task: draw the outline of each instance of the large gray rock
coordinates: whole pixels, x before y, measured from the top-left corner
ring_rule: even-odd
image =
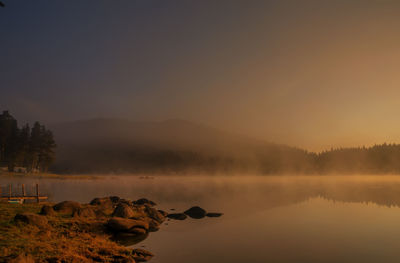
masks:
[[[81,207],[80,203],[73,201],[64,201],[62,202],[57,204],[53,206],[53,209],[56,211],[67,214],[71,214],[71,215],[76,211],[81,208]]]
[[[35,226],[41,228],[47,228],[48,226],[48,221],[46,217],[44,216],[32,213],[21,213],[19,214],[18,214],[14,217],[14,221],[17,223],[23,223]]]

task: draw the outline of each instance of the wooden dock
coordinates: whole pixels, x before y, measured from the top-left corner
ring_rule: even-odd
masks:
[[[12,191],[12,184],[9,184],[8,188],[8,192],[7,195],[3,195],[1,187],[0,188],[0,200],[8,200],[6,201],[14,200],[16,199],[25,201],[26,200],[35,200],[39,203],[42,200],[47,200],[48,198],[49,197],[40,195],[39,188],[39,184],[36,184],[35,186],[36,194],[34,195],[26,195],[25,186],[26,185],[22,184],[21,189],[21,194],[13,194]]]

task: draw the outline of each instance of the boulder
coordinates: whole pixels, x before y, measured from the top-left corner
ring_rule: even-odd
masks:
[[[71,215],[77,210],[82,207],[81,206],[80,203],[73,201],[66,201],[59,203],[53,206],[53,208],[54,210],[62,213],[71,214]]]
[[[8,262],[10,263],[35,263],[35,262],[32,256],[24,254],[20,254],[20,255],[13,259]]]
[[[48,205],[43,205],[45,206],[42,206],[40,213],[42,215],[44,215],[51,216],[55,214],[55,212],[52,206]]]
[[[223,215],[223,213],[207,213],[206,216],[209,217],[219,217]]]
[[[110,219],[107,223],[107,227],[114,232],[129,232],[135,228],[141,228],[145,230],[146,232],[149,228],[149,223],[143,220],[138,220],[115,217]]]
[[[111,238],[111,240],[115,241],[124,246],[132,246],[141,242],[147,238],[148,237],[148,233],[141,235],[125,232],[117,232],[119,233],[114,233]]]
[[[137,235],[145,235],[147,232],[147,230],[143,228],[139,227],[134,227],[132,228],[127,232],[130,233]]]
[[[118,202],[118,204],[122,204],[120,203],[125,204],[131,206],[133,205],[133,202],[129,200],[125,199],[120,199]]]
[[[139,205],[144,205],[155,206],[156,204],[156,203],[152,201],[145,198],[140,198],[142,199],[139,199],[133,202],[134,204]]]
[[[132,255],[135,261],[138,262],[142,262],[149,261],[154,255],[150,252],[143,249],[133,249],[132,251]]]
[[[48,221],[46,217],[44,216],[32,213],[19,213],[21,214],[17,214],[14,218],[14,221],[17,223],[24,223],[35,226],[40,228],[44,228],[48,227]]]
[[[121,198],[117,196],[110,196],[109,199],[115,204],[117,204],[120,200]]]
[[[160,228],[160,223],[156,220],[151,218],[147,218],[147,222],[149,223],[149,232],[155,232],[159,230]]]
[[[90,203],[91,204],[89,205],[98,206],[104,209],[112,209],[114,207],[114,203],[113,202],[110,198],[111,197],[106,197],[102,198],[97,198],[93,199]]]
[[[206,211],[203,209],[197,206],[195,206],[185,211],[184,214],[188,215],[190,217],[196,219],[200,219],[205,217],[206,215]]]
[[[143,214],[137,207],[133,207],[125,203],[119,203],[115,209],[114,210],[112,216],[115,217],[130,218],[135,217],[139,217],[143,216]]]
[[[183,213],[171,213],[173,214],[168,214],[167,217],[171,219],[180,220],[185,220],[187,217],[187,215]]]
[[[159,223],[161,223],[165,221],[165,217],[162,213],[155,209],[151,207],[146,206],[145,208],[145,212],[149,218],[156,220]]]
[[[74,211],[73,216],[76,217],[87,218],[91,218],[96,217],[96,214],[93,208],[89,207],[81,207],[83,208],[78,208],[78,209]]]

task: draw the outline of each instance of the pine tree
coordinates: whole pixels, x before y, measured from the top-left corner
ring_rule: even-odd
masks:
[[[4,111],[2,115],[0,115],[0,163],[7,166],[10,171],[14,170],[18,149],[18,134],[19,132],[17,122],[9,113],[8,111]]]
[[[33,127],[32,128],[30,136],[29,144],[28,159],[29,164],[28,164],[27,168],[29,172],[37,171],[39,163],[39,157],[41,145],[41,134],[42,130],[41,126],[39,122],[35,122]]]
[[[28,161],[29,152],[30,134],[31,130],[29,124],[26,124],[19,132],[18,146],[17,165],[23,167],[27,167],[29,162]]]
[[[48,130],[46,130],[45,126],[41,126],[41,136],[40,147],[39,156],[38,169],[41,171],[47,172],[50,165],[51,165],[55,158],[55,153],[53,150],[56,146],[53,136],[52,132]]]
[[[37,121],[31,129],[28,124],[19,129],[17,122],[6,110],[0,116],[0,166],[7,166],[9,171],[14,171],[16,166],[25,167],[29,172],[42,171],[47,171],[49,167],[53,162],[55,158],[54,148],[56,147],[52,132],[48,130]]]

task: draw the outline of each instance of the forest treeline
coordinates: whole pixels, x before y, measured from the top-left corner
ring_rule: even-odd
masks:
[[[82,144],[78,146],[72,146],[65,150],[63,159],[54,166],[59,172],[70,173],[154,173],[177,173],[181,172],[188,173],[257,173],[269,175],[280,174],[400,174],[400,144],[390,144],[376,145],[371,147],[347,148],[332,149],[321,153],[308,152],[304,150],[280,145],[271,145],[255,153],[251,156],[236,156],[228,154],[213,154],[197,151],[187,150],[152,148],[141,145],[126,147],[111,145],[86,145]]]
[[[343,173],[376,174],[400,174],[400,144],[389,144],[385,143],[380,145],[375,145],[371,147],[364,147],[344,148],[332,149],[315,155],[316,170],[322,173]]]
[[[8,171],[13,172],[11,171],[21,170],[25,172],[30,172],[47,171],[50,166],[54,161],[55,157],[55,152],[54,150],[56,146],[52,132],[36,121],[31,129],[28,123],[19,129],[18,122],[8,111],[4,111],[0,116],[0,167],[7,167]]]
[[[400,174],[400,144],[383,144],[370,147],[340,148],[317,153],[289,146],[263,142],[236,136],[207,127],[186,122],[178,121],[155,123],[135,123],[118,120],[95,120],[68,124],[52,128],[57,135],[57,156],[55,160],[56,146],[52,132],[38,122],[31,127],[27,124],[19,128],[17,121],[6,111],[0,115],[0,166],[12,171],[22,168],[25,172],[46,171],[50,168],[53,172],[66,173],[202,173],[227,173],[292,174]]]
[[[66,124],[55,130],[58,140],[58,150],[57,161],[53,167],[57,172],[68,173],[189,173],[248,173],[271,174],[358,174],[400,174],[400,144],[385,144],[368,147],[331,149],[320,153],[316,153],[293,147],[253,140],[236,136],[204,126],[187,122],[178,121],[154,123],[145,123],[116,120],[90,120]]]

